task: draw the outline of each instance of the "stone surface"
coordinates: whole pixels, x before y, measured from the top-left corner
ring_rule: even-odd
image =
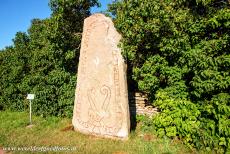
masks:
[[[4,154],[4,152],[2,148],[0,146],[0,154]]]
[[[139,92],[134,92],[136,93],[131,93],[129,94],[130,98],[129,99],[130,113],[132,116],[141,115],[145,115],[149,117],[152,117],[158,114],[159,112],[158,108],[157,108],[153,106],[152,105],[148,100],[147,95],[144,94]]]
[[[128,137],[130,126],[130,121],[127,86],[126,71],[126,66],[122,57],[121,51],[117,46],[121,37],[114,27],[112,20],[102,14],[95,14],[84,20],[83,36],[81,45],[80,58],[78,69],[77,88],[76,87],[74,109],[72,122],[75,130],[88,134],[97,135],[105,137],[120,138],[124,139]]]

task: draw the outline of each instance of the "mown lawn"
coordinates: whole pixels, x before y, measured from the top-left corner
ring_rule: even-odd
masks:
[[[150,133],[141,131],[138,125],[135,131],[132,131],[128,140],[124,141],[109,139],[98,138],[98,137],[86,135],[81,134],[72,130],[71,119],[66,119],[54,117],[50,117],[46,118],[38,117],[33,116],[33,122],[34,126],[30,128],[27,127],[29,119],[28,117],[28,113],[20,112],[0,111],[0,148],[15,148],[34,147],[39,148],[44,147],[48,147],[55,148],[53,147],[75,148],[75,151],[47,151],[44,153],[71,153],[102,154],[167,154],[176,154],[197,153],[188,149],[182,144],[178,140],[160,139]],[[31,151],[23,151],[19,149],[19,150],[8,151],[7,153],[31,153]],[[38,154],[38,151],[33,152]]]

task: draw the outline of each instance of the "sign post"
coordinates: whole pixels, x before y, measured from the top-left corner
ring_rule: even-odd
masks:
[[[32,100],[34,99],[35,95],[36,94],[28,94],[27,97],[28,101],[29,99],[30,105],[30,125],[32,125]]]

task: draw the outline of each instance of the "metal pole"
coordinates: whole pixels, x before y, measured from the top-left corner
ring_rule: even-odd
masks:
[[[30,102],[30,125],[32,125],[32,105],[31,100],[29,100]]]

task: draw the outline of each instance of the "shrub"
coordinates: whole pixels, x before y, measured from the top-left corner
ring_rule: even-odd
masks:
[[[219,152],[229,151],[229,127],[230,123],[229,118],[230,74],[230,56],[229,52],[230,44],[230,5],[228,0],[217,0],[175,1],[171,0],[165,1],[160,0],[150,1],[144,0],[122,1],[116,1],[116,2],[109,7],[114,16],[114,21],[117,28],[123,36],[121,44],[124,56],[132,70],[130,74],[137,84],[139,90],[146,92],[153,104],[161,109],[161,113],[155,118],[153,122],[160,136],[167,136],[172,138],[178,135],[188,145],[209,150],[215,150]]]

